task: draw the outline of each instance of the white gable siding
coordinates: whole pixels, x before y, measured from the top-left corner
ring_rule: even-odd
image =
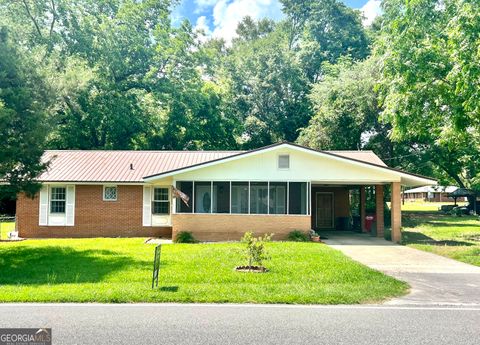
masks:
[[[182,173],[176,175],[174,180],[220,180],[297,181],[307,181],[331,183],[356,184],[364,183],[369,184],[387,182],[400,182],[400,175],[393,171],[383,171],[375,167],[366,166],[328,156],[283,147],[279,150],[273,150],[210,166]],[[279,152],[290,155],[290,169],[278,169],[278,156]]]

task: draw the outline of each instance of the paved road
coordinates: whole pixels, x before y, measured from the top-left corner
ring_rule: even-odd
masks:
[[[200,305],[151,304],[114,305],[42,304],[0,304],[0,327],[52,327],[53,344],[69,345],[74,344],[109,344],[122,345],[139,344],[143,345],[156,344],[263,344],[287,345],[298,344],[345,344],[366,345],[387,344],[391,345],[426,344],[478,344],[480,337],[480,308],[429,308],[386,306],[330,306]]]
[[[480,268],[444,257],[400,245],[367,235],[344,232],[327,233],[328,238],[325,242],[329,245],[356,260],[368,266],[407,282],[411,287],[411,293],[403,297],[391,300],[386,304],[435,305],[461,305],[480,306]]]

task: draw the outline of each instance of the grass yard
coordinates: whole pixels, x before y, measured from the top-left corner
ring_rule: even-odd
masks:
[[[7,239],[8,232],[14,231],[15,229],[15,222],[0,222],[0,240],[5,239]]]
[[[413,201],[405,201],[405,203],[401,205],[401,207],[402,211],[406,211],[407,212],[411,211],[420,212],[434,212],[438,211],[441,206],[444,205],[454,205],[454,203],[452,202],[435,202]],[[462,206],[466,205],[468,203],[462,202],[457,202],[457,205]]]
[[[234,272],[234,267],[243,263],[242,243],[204,244],[170,244],[162,246],[159,288],[151,289],[152,262],[154,246],[144,244],[141,238],[130,239],[70,239],[30,240],[13,243],[0,243],[0,301],[45,302],[211,302],[324,304],[361,303],[379,301],[406,293],[408,288],[406,284],[352,261],[341,253],[322,244],[314,243],[276,242],[266,244],[272,259],[264,264],[271,272],[261,274]]]
[[[438,212],[434,213],[406,212],[403,215],[403,223],[402,240],[403,244],[419,249],[448,257],[474,265],[480,266],[480,222],[478,217],[472,216],[466,216],[458,217],[449,215],[445,215]]]

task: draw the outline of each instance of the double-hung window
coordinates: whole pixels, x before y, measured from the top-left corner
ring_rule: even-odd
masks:
[[[65,213],[66,203],[66,188],[64,187],[52,187],[51,189],[50,200],[50,213]]]
[[[153,214],[165,215],[170,214],[169,188],[154,188],[153,206],[152,211],[153,209]]]

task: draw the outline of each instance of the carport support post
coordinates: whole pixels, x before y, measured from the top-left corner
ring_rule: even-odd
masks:
[[[400,182],[392,182],[391,199],[391,236],[393,242],[401,242],[401,191]]]
[[[376,223],[377,237],[379,237],[383,238],[384,236],[384,189],[383,185],[376,185],[375,188],[376,210]]]
[[[362,233],[366,232],[365,222],[366,212],[366,197],[365,188],[366,187],[362,186],[360,188],[360,216],[361,220],[360,221],[361,225],[361,229]]]

